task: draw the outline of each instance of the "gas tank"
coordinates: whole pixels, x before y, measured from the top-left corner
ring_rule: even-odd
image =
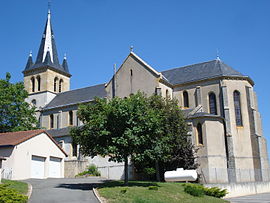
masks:
[[[168,182],[172,182],[189,181],[196,181],[198,176],[196,170],[185,170],[182,168],[178,168],[174,171],[167,171],[164,173],[165,181]]]

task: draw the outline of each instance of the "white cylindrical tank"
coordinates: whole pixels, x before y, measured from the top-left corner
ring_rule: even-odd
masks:
[[[198,177],[197,174],[196,170],[185,170],[182,168],[178,168],[174,171],[167,171],[164,173],[165,181],[168,182],[186,181],[196,181],[197,177]]]

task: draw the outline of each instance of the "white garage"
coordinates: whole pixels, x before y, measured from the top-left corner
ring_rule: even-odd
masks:
[[[54,178],[60,178],[64,177],[64,159],[67,155],[49,134],[44,130],[34,130],[30,131],[25,131],[5,133],[0,133],[0,156],[7,158],[2,164],[3,169],[2,176],[5,178],[17,180],[33,178],[37,179]]]
[[[61,176],[61,159],[59,158],[54,157],[50,157],[49,166],[49,177],[52,178],[57,178]]]
[[[41,179],[45,178],[45,162],[46,158],[42,157],[34,156],[33,154],[31,164],[31,178],[34,178]]]

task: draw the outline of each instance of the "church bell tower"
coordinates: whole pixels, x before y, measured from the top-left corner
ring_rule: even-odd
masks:
[[[32,53],[30,53],[26,66],[23,72],[24,76],[24,84],[25,88],[29,94],[27,101],[28,102],[34,105],[39,109],[43,108],[47,104],[59,93],[70,90],[70,79],[71,75],[69,72],[66,56],[64,58],[62,64],[59,63],[55,40],[52,28],[51,21],[51,13],[48,9],[47,23],[46,21],[45,29],[43,33],[37,57],[35,62],[33,62]]]

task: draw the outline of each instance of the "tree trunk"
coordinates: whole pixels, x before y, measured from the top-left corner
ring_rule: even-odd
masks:
[[[128,185],[128,158],[126,155],[125,159],[124,163],[125,162],[124,170],[125,174],[124,181],[124,185]]]
[[[157,160],[155,161],[156,175],[156,179],[159,183],[160,181],[160,173],[159,164]]]

